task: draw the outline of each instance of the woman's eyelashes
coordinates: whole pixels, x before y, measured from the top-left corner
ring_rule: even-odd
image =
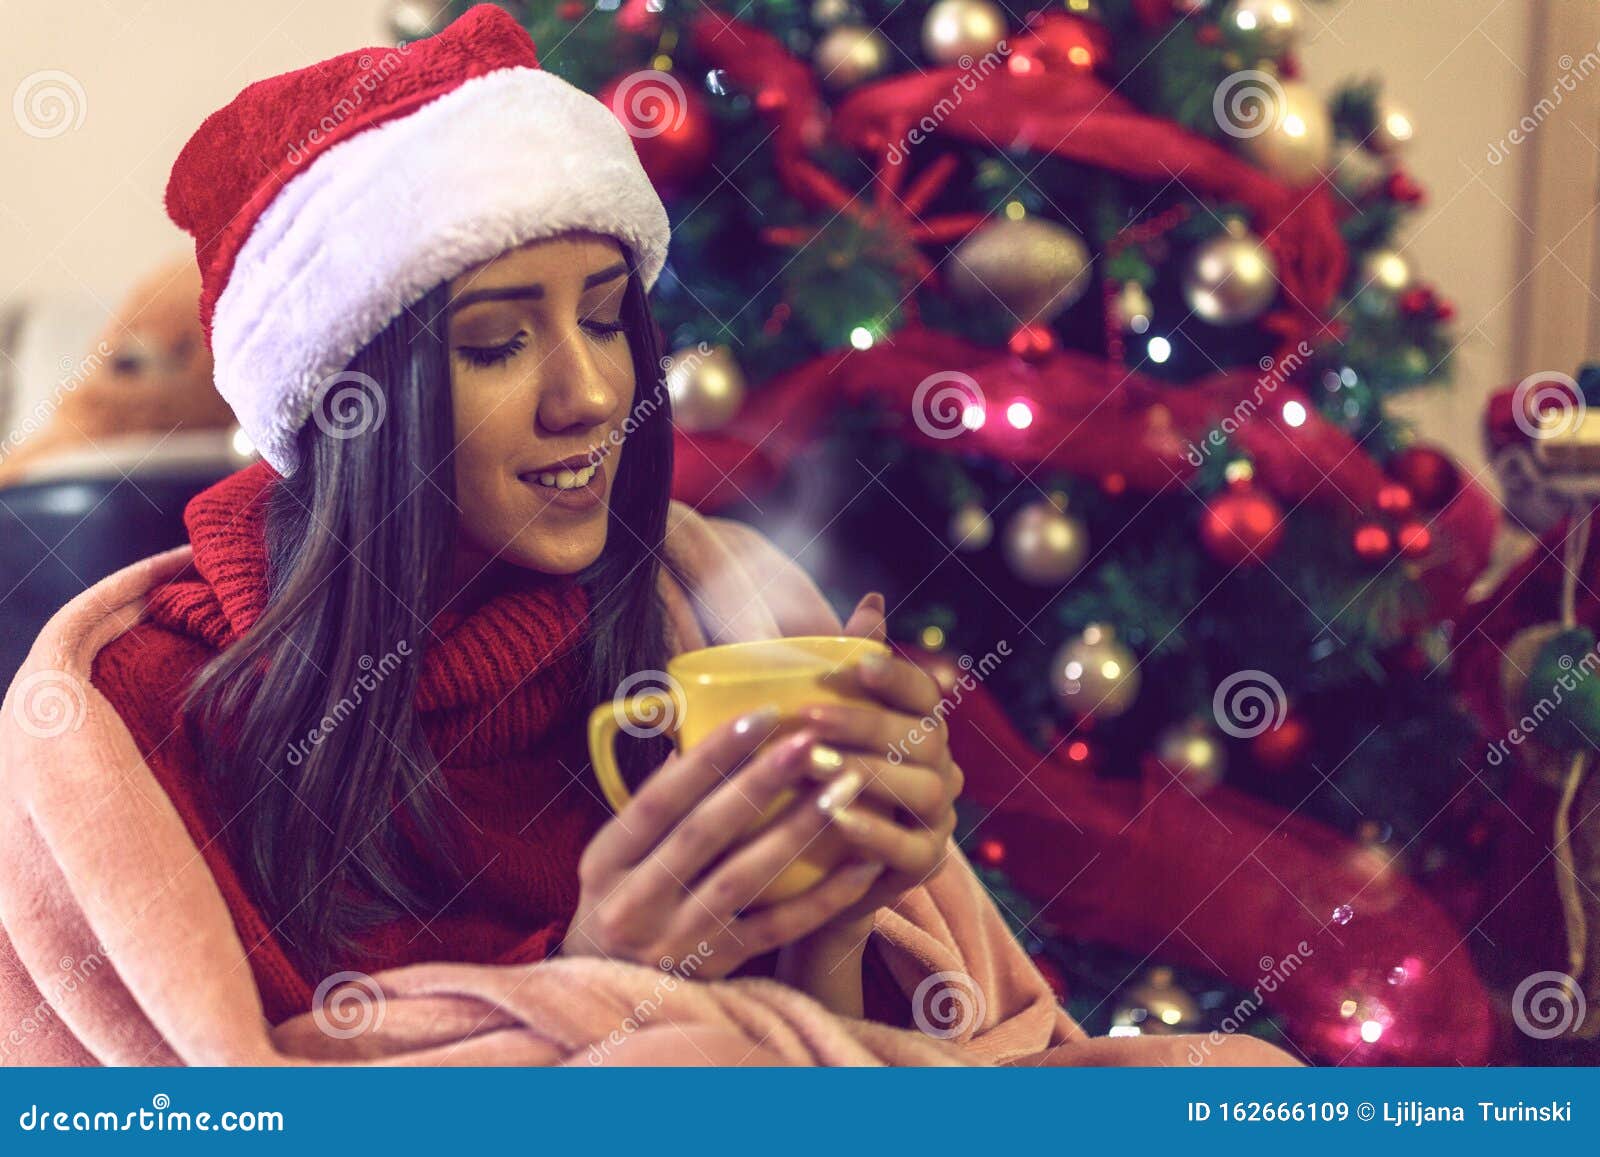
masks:
[[[509,361],[523,351],[527,347],[528,335],[524,332],[520,332],[506,342],[488,346],[456,346],[456,352],[468,364],[479,367],[490,367]],[[580,324],[597,340],[604,341],[614,340],[626,330],[626,323],[619,320],[615,322],[587,321]]]
[[[509,360],[524,349],[527,343],[527,334],[519,333],[506,342],[490,346],[457,346],[456,353],[465,361],[474,366],[489,367]]]

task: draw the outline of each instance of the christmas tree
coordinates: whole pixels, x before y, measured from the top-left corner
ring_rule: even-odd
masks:
[[[1288,1038],[1316,1059],[1481,1060],[1486,1045],[1466,948],[1453,952],[1455,925],[1471,923],[1493,773],[1467,764],[1470,729],[1451,697],[1449,622],[1487,551],[1491,507],[1445,453],[1413,441],[1386,405],[1448,371],[1451,307],[1411,268],[1402,227],[1424,196],[1404,168],[1411,121],[1364,78],[1326,100],[1298,79],[1294,49],[1309,17],[1299,0],[1065,0],[1032,11],[983,0],[749,0],[724,12],[694,0],[507,4],[532,31],[545,67],[606,100],[627,127],[673,218],[673,251],[655,296],[678,427],[676,496],[759,525],[844,605],[866,588],[886,592],[892,635],[952,691],[955,718],[985,721],[961,759],[974,788],[965,847],[1025,939],[1091,1031],[1219,1028]],[[1317,927],[1304,946],[1229,943],[1249,931],[1174,919],[1154,931],[1067,903],[1082,865],[1046,853],[1074,840],[1088,799],[1118,801],[1130,840],[1152,823],[1218,824],[1229,833],[1181,850],[1237,915],[1256,906],[1219,863],[1265,862],[1293,825],[1309,878],[1323,858],[1358,857],[1343,894],[1279,877],[1288,913]],[[1422,949],[1349,956],[1364,922],[1404,919],[1371,903],[1397,876]],[[1319,984],[1230,1017],[1289,956],[1318,954]],[[393,12],[399,37],[423,36],[454,12],[406,2]],[[1105,895],[1104,908],[1147,907],[1183,867],[1138,895]],[[1448,1000],[1473,1006],[1465,1022],[1446,1020],[1420,1025]],[[1091,876],[1119,853],[1114,817]],[[1266,851],[1238,845],[1259,827]],[[1457,991],[1415,996],[1430,981]]]

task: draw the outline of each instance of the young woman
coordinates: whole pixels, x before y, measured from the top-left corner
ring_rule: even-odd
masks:
[[[296,1012],[322,976],[428,960],[526,961],[559,952],[642,962],[706,951],[702,979],[732,974],[774,950],[781,973],[847,1011],[861,1011],[860,960],[872,911],[922,880],[943,858],[959,776],[941,745],[898,767],[881,757],[938,699],[933,681],[902,660],[867,675],[877,705],[827,713],[784,742],[762,746],[778,720],[752,716],[650,774],[628,817],[607,817],[582,752],[584,714],[636,671],[662,669],[669,654],[659,587],[671,482],[670,414],[646,292],[665,258],[666,219],[621,127],[602,106],[520,59],[527,38],[499,9],[485,8],[397,58],[361,110],[396,110],[318,153],[295,146],[301,175],[271,195],[222,277],[212,234],[238,225],[213,183],[218,166],[246,159],[257,143],[242,126],[340,70],[325,66],[255,86],[206,123],[176,163],[168,207],[200,244],[220,387],[269,461],[198,498],[189,517],[198,574],[158,593],[146,623],[101,652],[95,681],[127,717],[182,720],[183,735],[146,734],[158,778],[187,813],[257,937],[269,1010]],[[803,897],[755,908],[755,896],[828,825],[854,846],[857,855]],[[780,792],[806,784],[808,800],[754,840],[736,836]],[[898,822],[848,805],[861,791],[904,807]],[[868,602],[851,630],[875,629],[882,611]]]
[[[665,263],[668,221],[621,125],[600,103],[537,68],[527,34],[500,9],[484,6],[407,50],[366,50],[253,85],[204,123],[176,161],[167,208],[195,238],[219,389],[266,460],[199,495],[187,513],[191,545],[103,583],[57,616],[12,692],[11,806],[0,817],[0,915],[10,934],[1,1004],[54,1006],[92,1059],[173,1059],[275,1063],[299,1025],[337,995],[329,985],[382,972],[392,1011],[411,1001],[414,1055],[435,1060],[442,1024],[473,1042],[520,1008],[519,1059],[559,1057],[588,1038],[571,1026],[587,993],[634,991],[643,964],[695,983],[766,974],[787,987],[737,990],[774,1025],[753,1042],[726,1043],[762,1020],[699,988],[679,996],[693,1051],[732,1062],[807,1040],[812,1059],[921,1058],[927,1042],[862,1044],[791,997],[798,990],[832,1013],[932,1031],[909,998],[956,974],[979,989],[968,1034],[990,1031],[989,1059],[1042,1051],[1076,1034],[959,859],[945,865],[961,777],[939,735],[892,764],[886,755],[938,702],[934,681],[900,659],[863,667],[861,705],[807,711],[802,730],[773,742],[774,713],[744,716],[681,758],[654,749],[632,804],[610,816],[586,765],[584,715],[634,676],[756,614],[781,627],[839,629],[814,589],[753,534],[669,507],[671,417],[646,294]],[[851,854],[808,892],[768,905],[758,896],[785,866],[830,828]],[[94,976],[95,1000],[54,989],[44,961],[82,957],[91,931],[116,967]],[[70,730],[28,725],[29,694],[63,679],[84,706]],[[775,575],[718,604],[716,563],[685,580],[681,563],[697,555]],[[883,600],[869,596],[843,629],[881,634]],[[636,1043],[625,1060],[696,1060],[675,1037],[658,1051]],[[434,1004],[443,987],[489,1003],[490,1013]],[[750,823],[795,788],[797,802],[753,836]],[[898,946],[891,962],[875,951],[874,922]],[[269,1047],[252,1020],[285,1027]]]

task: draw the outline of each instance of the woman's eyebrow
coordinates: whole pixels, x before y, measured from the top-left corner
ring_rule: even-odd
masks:
[[[530,284],[489,288],[469,291],[454,299],[449,306],[452,311],[458,310],[468,305],[483,301],[496,300],[537,299],[543,296],[545,290],[541,284]],[[628,268],[625,262],[619,261],[611,266],[588,275],[583,284],[583,289],[587,290],[627,274]]]

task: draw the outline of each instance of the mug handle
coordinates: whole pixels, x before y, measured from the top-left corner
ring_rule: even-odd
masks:
[[[663,709],[669,714],[676,708],[671,695],[663,690],[652,690],[622,699],[600,704],[591,711],[588,722],[588,746],[592,764],[604,796],[614,813],[620,813],[631,799],[615,756],[615,742],[625,724],[646,728],[656,725],[662,717]]]

